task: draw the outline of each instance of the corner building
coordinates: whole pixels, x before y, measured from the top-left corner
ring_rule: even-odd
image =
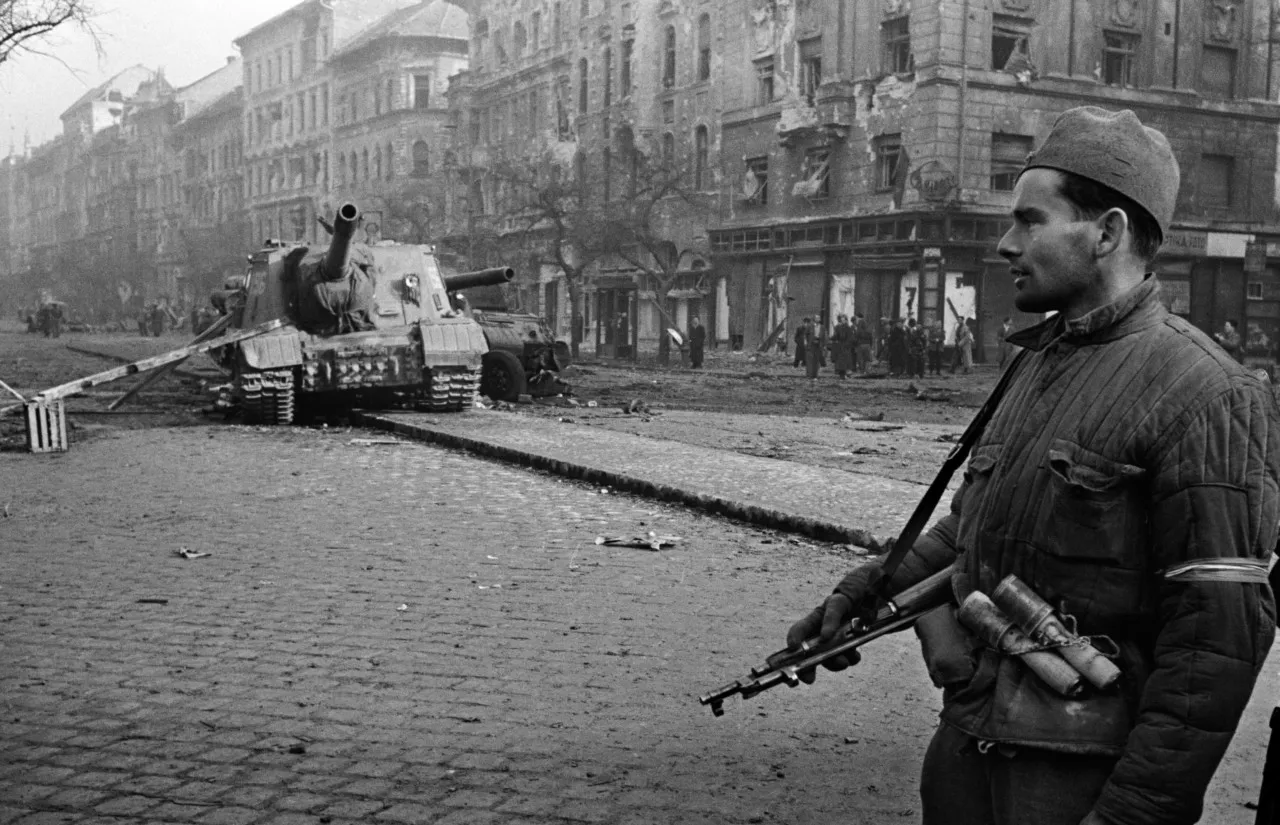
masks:
[[[1280,51],[1266,37],[1276,24],[1268,4],[1254,0],[1190,3],[1183,0],[1101,0],[1091,3],[1038,0],[802,0],[789,4],[758,0],[740,4],[725,1],[717,45],[724,70],[720,140],[719,221],[710,231],[715,271],[727,278],[731,323],[751,349],[781,325],[787,340],[800,317],[861,313],[874,324],[880,318],[943,319],[950,344],[958,316],[971,318],[979,359],[994,359],[1002,318],[1011,315],[1019,328],[1039,319],[1016,311],[1012,283],[995,247],[1007,224],[1012,188],[1027,152],[1045,136],[1059,113],[1078,104],[1128,109],[1169,136],[1182,170],[1182,189],[1172,230],[1157,265],[1170,309],[1208,331],[1237,318],[1250,362],[1270,366],[1280,328],[1280,229],[1277,225],[1277,140],[1280,123]]]

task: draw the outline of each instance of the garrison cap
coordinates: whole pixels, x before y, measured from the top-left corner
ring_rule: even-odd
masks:
[[[1111,111],[1093,106],[1082,106],[1067,110],[1060,115],[1040,147],[1029,156],[1023,171],[1034,168],[1048,168],[1076,174],[1107,187],[1129,198],[1146,210],[1155,221],[1163,237],[1167,235],[1174,212],[1180,180],[1180,170],[1167,138],[1161,131],[1143,125],[1131,110]]]

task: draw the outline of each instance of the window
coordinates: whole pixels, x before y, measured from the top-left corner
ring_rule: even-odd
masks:
[[[882,69],[886,74],[903,74],[912,72],[914,67],[910,40],[909,17],[901,16],[881,23]]]
[[[381,146],[375,148],[373,175],[374,179],[382,179],[383,175],[383,158]]]
[[[562,39],[562,3],[556,2],[553,7],[552,22],[552,42],[554,46],[559,46]]]
[[[588,109],[589,90],[588,87],[588,77],[589,65],[587,59],[581,58],[578,64],[578,83],[579,87],[578,92],[578,109],[579,113],[586,113]]]
[[[1259,281],[1249,281],[1246,286],[1246,296],[1247,300],[1263,300],[1264,296],[1263,287],[1263,283]]]
[[[799,73],[800,87],[799,91],[802,98],[811,105],[813,104],[819,87],[822,81],[822,39],[818,37],[799,42]]]
[[[429,173],[429,149],[426,141],[418,140],[413,144],[412,151],[412,168],[411,175],[414,177],[426,177]]]
[[[392,144],[388,143],[385,150],[385,157],[386,161],[385,170],[385,178],[389,180],[394,177],[394,150]]]
[[[537,11],[532,12],[530,29],[531,43],[531,51],[535,52],[539,50],[540,44],[541,12]]]
[[[558,79],[556,90],[556,110],[558,139],[563,140],[569,140],[572,133],[569,116],[568,101],[570,97],[570,81],[567,76],[563,76]]]
[[[774,81],[774,59],[772,56],[755,61],[756,87],[756,105],[764,105],[773,101],[775,96]]]
[[[669,88],[675,84],[676,66],[676,31],[674,26],[666,26],[664,41],[664,51],[662,69],[662,85]]]
[[[634,40],[623,40],[621,45],[620,64],[619,68],[620,73],[619,94],[624,99],[630,96],[632,89],[632,69],[634,45]]]
[[[1203,95],[1222,98],[1234,98],[1234,79],[1236,68],[1236,49],[1206,45],[1203,49],[1201,65],[1199,90]]]
[[[829,170],[830,150],[824,146],[807,150],[802,163],[801,172],[802,180],[794,185],[792,194],[812,199],[829,197],[830,193],[829,178]]]
[[[528,98],[528,129],[530,134],[536,133],[540,127],[539,116],[540,110],[539,91],[535,88],[530,91]]]
[[[746,172],[743,182],[743,200],[749,203],[764,205],[768,204],[768,160],[766,156],[746,159]]]
[[[1028,136],[1000,133],[992,133],[990,188],[995,191],[1012,191],[1020,173],[1032,148],[1032,138]]]
[[[710,79],[711,71],[711,23],[709,14],[702,14],[698,21],[697,40],[697,81],[706,81]]]
[[[1032,23],[1021,19],[997,14],[993,18],[991,41],[991,70],[1013,70],[1021,64],[1029,64],[1028,39]]]
[[[698,126],[695,130],[694,184],[695,190],[700,191],[710,184],[710,177],[708,173],[708,155],[709,149],[708,130],[706,126]]]
[[[874,143],[876,155],[875,186],[876,191],[889,191],[893,190],[897,182],[902,155],[901,135],[897,134],[879,136]]]
[[[612,199],[612,189],[611,184],[613,171],[612,166],[612,155],[611,148],[607,146],[602,149],[602,168],[603,200],[607,202]]]
[[[501,65],[505,65],[507,61],[507,55],[505,45],[504,31],[500,28],[495,30],[493,36],[494,52],[497,62]]]
[[[518,21],[514,24],[513,33],[513,52],[518,57],[523,55],[527,44],[527,34],[523,23]]]
[[[1211,154],[1203,154],[1198,168],[1197,181],[1197,202],[1200,207],[1207,209],[1224,209],[1232,206],[1232,180],[1234,169],[1234,158],[1225,155]]]
[[[675,139],[674,134],[670,132],[665,132],[662,137],[662,161],[665,169],[669,170],[673,168],[675,163]]]
[[[1105,31],[1102,64],[1102,78],[1104,83],[1111,86],[1128,87],[1133,84],[1132,71],[1139,38],[1135,35],[1121,32]]]
[[[673,99],[662,100],[662,119],[664,124],[671,124],[675,122],[675,108]]]

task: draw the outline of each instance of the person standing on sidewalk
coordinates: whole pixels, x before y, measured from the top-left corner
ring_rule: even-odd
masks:
[[[691,368],[700,369],[704,359],[706,331],[699,316],[694,315],[692,319],[689,335],[689,355]]]
[[[937,319],[930,326],[927,333],[927,349],[929,372],[935,375],[941,375],[941,370],[945,347],[945,331],[941,320]]]
[[[795,352],[793,362],[793,367],[800,367],[804,366],[806,357],[805,353],[810,327],[811,321],[809,317],[803,317],[794,334]]]
[[[837,323],[833,331],[831,343],[833,368],[839,378],[845,378],[850,371],[854,368],[855,358],[853,338],[854,332],[846,315],[840,313],[837,317]]]
[[[923,760],[921,787],[924,825],[1146,825],[1195,822],[1202,811],[1204,794],[1240,720],[1275,634],[1276,606],[1265,574],[1280,526],[1280,417],[1268,387],[1188,322],[1166,311],[1150,266],[1172,222],[1180,172],[1165,135],[1142,125],[1134,113],[1081,106],[1062,113],[1015,183],[1012,225],[997,248],[1010,263],[1019,310],[1056,315],[1012,336],[1028,353],[1010,368],[1008,388],[976,444],[951,508],[909,551],[884,588],[889,594],[953,565],[952,588],[959,602],[977,590],[987,594],[1012,573],[1042,598],[1073,617],[1081,636],[1113,641],[1122,678],[1116,686],[1064,699],[1020,662],[981,643],[946,609],[917,626],[930,675],[943,690],[941,722]],[[823,603],[791,629],[787,644],[834,631],[877,587],[877,564],[851,572]],[[857,663],[854,657],[830,662],[831,670]]]
[[[925,375],[925,356],[927,345],[927,337],[923,326],[918,324],[915,318],[911,318],[908,322],[906,334],[907,338],[907,361],[909,377],[918,377],[923,379]]]
[[[974,337],[965,317],[961,317],[956,325],[955,340],[956,353],[952,366],[952,373],[954,374],[957,366],[961,366],[965,375],[970,374],[973,366],[973,351]]]
[[[1000,341],[999,346],[1000,359],[999,364],[1001,371],[1012,358],[1015,353],[1015,346],[1006,339],[1014,332],[1012,317],[1005,317],[1002,323],[999,334]]]
[[[873,353],[874,335],[863,314],[859,312],[855,314],[855,320],[853,326],[854,331],[853,335],[855,352],[855,368],[858,373],[865,373],[869,371],[872,360]]]

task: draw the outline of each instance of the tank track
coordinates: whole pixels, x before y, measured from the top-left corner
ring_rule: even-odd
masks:
[[[271,425],[287,425],[293,422],[295,414],[295,400],[294,377],[292,369],[280,369],[248,372],[240,376],[240,399],[246,423]]]
[[[427,383],[415,404],[416,409],[433,412],[453,412],[462,411],[472,407],[480,385],[480,370],[451,370],[429,369]]]

